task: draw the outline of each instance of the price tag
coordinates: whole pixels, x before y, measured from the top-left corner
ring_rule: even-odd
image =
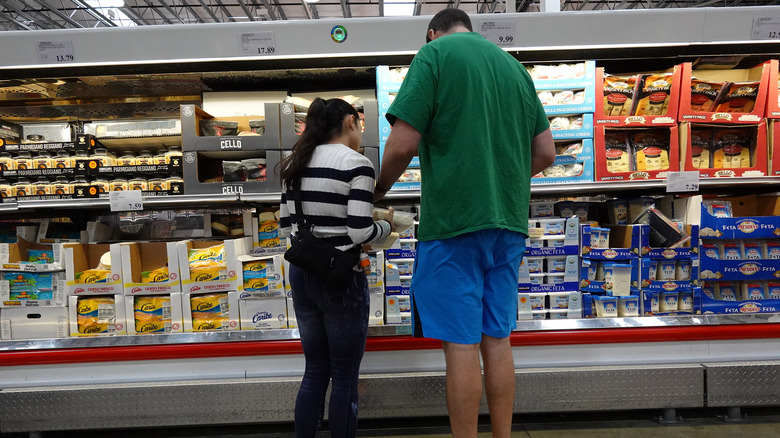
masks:
[[[515,21],[485,21],[480,23],[480,28],[479,33],[488,40],[498,45],[514,45],[515,33]]]
[[[76,61],[72,41],[41,41],[37,42],[37,55],[40,63],[54,64],[70,62]]]
[[[753,20],[751,35],[751,40],[780,39],[780,17],[755,17]]]
[[[687,192],[697,192],[699,189],[699,171],[687,171],[685,172],[668,172],[667,176],[666,191],[670,193]]]
[[[138,190],[129,190],[127,191],[113,191],[109,193],[110,209],[112,211],[134,211],[143,210],[143,204],[141,194],[142,192]]]
[[[241,33],[239,36],[239,52],[241,56],[246,56],[269,55],[275,54],[276,50],[275,37],[275,32],[271,31],[263,31],[265,32],[245,33]]]

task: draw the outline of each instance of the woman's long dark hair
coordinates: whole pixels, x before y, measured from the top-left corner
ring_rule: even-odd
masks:
[[[300,179],[304,170],[309,163],[316,147],[327,142],[342,133],[343,123],[344,118],[350,115],[354,115],[356,121],[359,125],[359,116],[357,111],[353,106],[341,99],[336,98],[327,100],[316,98],[309,108],[305,121],[305,129],[300,138],[293,147],[292,154],[280,161],[277,169],[283,184],[287,187],[293,187]]]

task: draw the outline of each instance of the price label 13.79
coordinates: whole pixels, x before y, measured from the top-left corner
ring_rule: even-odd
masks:
[[[72,62],[76,60],[72,41],[38,41],[36,46],[38,59],[40,63],[54,64]]]

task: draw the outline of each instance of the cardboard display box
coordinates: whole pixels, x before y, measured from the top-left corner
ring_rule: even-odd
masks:
[[[768,173],[769,176],[780,176],[780,120],[768,120],[768,133],[767,138],[769,142],[767,146],[770,161]]]
[[[124,291],[122,283],[122,273],[120,244],[92,244],[66,243],[62,245],[61,256],[65,269],[66,290],[69,295],[107,295],[122,294]],[[111,260],[110,270],[106,276],[105,282],[95,283],[84,283],[76,281],[76,275],[85,271],[95,269],[101,264],[101,258],[105,253],[109,253]]]
[[[58,271],[63,269],[60,258],[61,247],[59,244],[49,245],[44,245],[31,242],[26,240],[20,236],[17,236],[17,243],[0,243],[0,271],[44,272],[49,271]],[[36,250],[45,251],[53,259],[53,263],[33,263],[29,262],[29,254],[30,250]]]
[[[596,68],[597,97],[596,95],[595,121],[596,125],[615,127],[639,127],[662,126],[674,126],[677,124],[680,101],[682,78],[682,67],[678,65],[665,73],[673,73],[671,90],[670,90],[668,106],[665,114],[661,115],[641,115],[619,116],[609,116],[605,115],[605,108],[603,88],[605,72],[603,68]],[[639,82],[638,80],[634,90],[634,105],[637,101],[641,91]],[[649,72],[638,74],[653,74]],[[629,76],[627,75],[617,75],[620,76]]]
[[[181,293],[172,293],[165,296],[158,295],[150,296],[129,296],[125,298],[125,307],[127,334],[132,335],[181,333],[184,331],[183,326],[183,302]],[[152,298],[152,301],[161,301],[167,297],[167,302],[153,303],[143,303],[144,298]],[[136,300],[140,301],[138,310],[140,319],[136,322]],[[154,315],[151,320],[144,318],[144,313]],[[163,320],[162,325],[153,323],[159,320]]]
[[[777,60],[770,60],[768,63],[769,75],[767,91],[766,118],[771,119],[780,119],[780,88],[778,85],[780,79],[778,70],[780,69],[780,62]]]
[[[288,312],[287,307],[287,298],[283,295],[278,297],[248,300],[239,299],[240,326],[241,330],[254,330],[277,329],[288,328],[287,316]]]
[[[745,129],[745,125],[736,126],[712,125],[706,125],[684,122],[680,124],[679,137],[679,143],[681,148],[682,168],[686,171],[698,171],[701,178],[744,177],[761,177],[767,175],[768,168],[767,125],[763,123],[752,125],[749,129],[755,129],[755,134],[751,136],[750,159],[751,167],[695,168],[693,162],[693,141],[691,131],[695,127],[721,129]],[[715,157],[710,154],[710,163]]]
[[[5,271],[0,273],[0,308],[38,307],[65,307],[67,303],[64,281],[64,272],[60,271],[52,272],[11,272]]]
[[[665,180],[669,172],[676,172],[680,170],[680,150],[677,126],[663,127],[655,127],[654,130],[659,129],[669,130],[669,144],[668,159],[669,165],[668,169],[643,171],[634,170],[625,172],[609,172],[607,162],[607,151],[605,137],[607,128],[603,126],[596,126],[595,131],[594,147],[595,153],[595,181],[628,181]],[[627,129],[621,129],[621,131],[630,131]]]
[[[571,79],[533,79],[534,87],[538,90],[549,90],[572,89],[591,87],[591,88],[595,87],[596,82],[595,78],[596,72],[595,61],[590,60],[588,61],[584,61],[584,73],[582,77]]]
[[[104,336],[127,335],[125,295],[118,294],[116,295],[90,296],[69,296],[69,304],[68,308],[70,324],[70,336],[75,337]],[[91,325],[80,332],[79,325],[79,312],[86,313],[80,307],[86,306],[85,302],[91,300],[101,298],[106,298],[113,302],[107,304],[93,305],[89,307],[93,309],[94,315],[97,319],[97,325]]]
[[[181,119],[182,145],[184,151],[223,151],[228,150],[237,151],[271,149],[280,149],[279,110],[279,103],[264,103],[265,116],[241,116],[215,117],[195,105],[180,105]],[[231,121],[238,122],[238,132],[251,131],[249,120],[265,119],[265,131],[263,135],[202,136],[200,127],[201,121],[207,120],[222,121]]]
[[[361,147],[379,147],[379,132],[378,123],[379,117],[378,108],[378,104],[376,100],[364,100],[364,127]],[[294,105],[288,102],[285,102],[280,105],[281,148],[290,151],[301,136],[295,132],[295,127],[296,123]]]
[[[247,254],[250,243],[246,237],[241,239],[233,239],[222,241],[186,241],[178,242],[179,262],[180,266],[179,270],[182,286],[182,290],[185,294],[189,293],[200,292],[236,291],[238,288],[238,272],[239,268],[237,258],[238,256]],[[190,249],[203,249],[222,244],[225,246],[225,254],[224,263],[226,268],[220,278],[212,281],[198,281],[191,278],[190,274],[188,253]]]
[[[254,193],[275,193],[281,191],[281,184],[278,177],[275,173],[275,169],[281,158],[281,150],[269,150],[219,151],[185,151],[183,155],[183,169],[184,189],[186,194],[231,194]],[[252,180],[248,181],[212,182],[205,182],[209,177],[203,175],[202,170],[209,168],[214,171],[215,162],[243,160],[253,158],[265,158],[267,175],[266,181]]]
[[[701,214],[700,239],[771,239],[780,237],[780,216],[749,216],[725,218],[716,217],[712,215],[707,211],[705,206],[701,206]]]
[[[710,70],[700,70],[692,71],[692,63],[682,63],[682,88],[680,94],[679,120],[682,122],[686,121],[706,123],[725,124],[758,124],[763,121],[767,99],[768,90],[771,85],[769,81],[771,68],[770,64],[766,63],[750,69]],[[691,83],[692,77],[700,80],[718,82],[738,82],[761,81],[753,108],[749,113],[729,112],[701,111],[692,109]],[[722,89],[719,97],[726,91]]]
[[[609,245],[609,249],[596,249],[590,225],[581,225],[581,256],[587,258],[597,260],[627,260],[635,258],[639,256],[642,246],[641,234],[643,225],[610,226]]]
[[[252,219],[252,242],[253,246],[252,253],[260,255],[265,255],[282,254],[286,251],[287,245],[287,238],[280,236],[278,210],[275,212],[263,212]]]
[[[176,242],[152,242],[138,243],[132,242],[120,244],[120,254],[122,267],[124,294],[129,295],[168,294],[181,291],[179,255]],[[143,273],[158,270],[162,268],[167,268],[167,280],[154,282],[144,281]]]
[[[7,340],[46,339],[59,338],[65,338],[69,336],[69,323],[68,308],[59,307],[57,308],[28,308],[0,309],[0,339]]]
[[[184,332],[207,331],[230,331],[239,330],[240,324],[238,291],[229,291],[227,292],[214,292],[222,297],[217,300],[207,305],[208,309],[204,308],[200,310],[214,310],[218,306],[216,310],[216,318],[201,320],[202,325],[198,325],[198,320],[193,318],[193,312],[197,312],[198,308],[193,308],[192,300],[209,293],[182,294],[182,311]]]

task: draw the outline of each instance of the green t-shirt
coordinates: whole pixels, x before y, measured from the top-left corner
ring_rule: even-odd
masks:
[[[386,116],[391,125],[397,119],[404,120],[422,134],[418,150],[422,175],[421,208],[418,240],[437,240],[485,229],[500,228],[527,233],[530,192],[531,152],[532,139],[550,126],[529,74],[516,59],[477,33],[454,33],[424,45],[414,58],[404,81]]]

